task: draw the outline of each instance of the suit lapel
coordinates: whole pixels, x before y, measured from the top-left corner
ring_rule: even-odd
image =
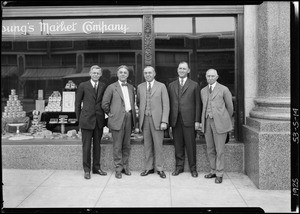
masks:
[[[178,99],[179,96],[179,92],[178,94],[180,85],[179,80],[180,79],[177,79],[176,84],[174,84],[175,89],[175,93]]]
[[[182,94],[184,94],[186,90],[187,90],[190,85],[190,81],[191,81],[188,77],[184,85],[182,91],[183,89]]]
[[[115,83],[115,85],[116,89],[123,101],[124,101],[123,93],[120,85],[118,81]]]
[[[204,96],[207,96],[203,98],[206,98],[204,99],[205,101],[204,109],[206,109],[206,108],[210,94],[209,91],[209,86],[207,85],[204,90]],[[205,92],[206,90],[206,94]]]
[[[220,88],[219,89],[219,85],[217,82],[216,85],[213,91],[212,92],[212,98],[213,100],[216,95],[217,95]]]
[[[158,86],[156,81],[154,81],[154,83],[151,89],[151,97],[153,95],[156,90],[157,90]]]
[[[90,92],[91,90],[91,93],[94,99],[96,99],[96,95],[92,84],[90,80],[88,82],[88,88]]]

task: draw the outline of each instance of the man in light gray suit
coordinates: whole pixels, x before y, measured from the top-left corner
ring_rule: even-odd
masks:
[[[145,164],[145,171],[141,172],[141,176],[145,176],[149,174],[154,173],[154,161],[157,172],[161,178],[167,178],[163,170],[163,144],[164,132],[167,128],[170,109],[169,104],[169,98],[166,86],[162,83],[155,80],[154,78],[156,74],[154,68],[150,66],[144,67],[144,77],[146,82],[139,84],[137,90],[137,104],[139,108],[139,129],[143,132],[144,142]]]
[[[104,111],[108,116],[108,127],[112,131],[113,145],[113,157],[116,170],[115,177],[119,179],[122,178],[122,172],[126,175],[131,175],[129,168],[129,159],[131,147],[130,140],[132,129],[135,125],[135,109],[134,100],[135,102],[134,87],[126,82],[129,75],[129,71],[127,66],[123,65],[118,68],[117,75],[119,80],[114,83],[110,84],[105,91],[103,96],[102,103],[102,107]]]
[[[233,108],[232,95],[227,87],[217,82],[218,76],[219,78],[217,71],[214,69],[209,69],[206,73],[206,77],[208,85],[201,90],[201,97],[203,105],[202,118],[201,116],[202,126],[202,131],[205,136],[207,147],[207,151],[211,170],[209,171],[211,172],[203,177],[207,178],[215,178],[215,183],[222,183],[224,170],[224,156],[225,142],[227,135],[227,133],[233,129],[231,118],[233,114]]]

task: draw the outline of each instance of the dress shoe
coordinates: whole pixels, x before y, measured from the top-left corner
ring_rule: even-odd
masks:
[[[102,176],[106,176],[108,174],[100,169],[98,170],[93,170],[93,174],[98,174]]]
[[[171,174],[174,176],[176,176],[183,172],[183,169],[177,169]]]
[[[122,177],[122,176],[121,172],[116,172],[115,177],[119,179],[123,178]]]
[[[154,173],[154,169],[150,169],[152,170],[146,170],[144,171],[139,175],[143,176],[147,176],[149,174],[153,174]]]
[[[220,177],[216,176],[215,183],[219,183],[218,184],[222,183],[222,177]]]
[[[85,172],[84,175],[85,180],[86,179],[90,179],[91,177],[90,176],[90,172]]]
[[[161,178],[166,178],[166,176],[164,172],[165,171],[157,171],[157,175],[158,173]]]
[[[198,175],[197,171],[191,171],[192,178],[193,177],[198,177]]]
[[[130,176],[131,174],[132,173],[128,170],[123,169],[121,172],[121,173],[125,173],[123,174]]]
[[[216,174],[210,173],[204,176],[206,178],[212,178],[216,177]]]

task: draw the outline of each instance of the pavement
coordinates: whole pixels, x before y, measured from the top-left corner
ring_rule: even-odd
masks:
[[[172,176],[170,172],[166,172],[167,179],[160,178],[158,174],[151,174],[144,177],[140,176],[140,172],[133,171],[131,176],[122,175],[122,179],[116,179],[114,172],[110,171],[107,176],[103,176],[92,174],[90,180],[84,179],[82,170],[46,170],[2,169],[3,195],[3,208],[89,208],[93,209],[104,208],[210,208],[252,208],[257,207],[262,209],[266,213],[291,213],[291,190],[261,190],[257,188],[247,175],[241,173],[229,172],[225,172],[222,184],[215,184],[214,179],[204,179],[205,172],[199,172],[198,178],[193,178],[189,172],[185,172],[177,176]]]

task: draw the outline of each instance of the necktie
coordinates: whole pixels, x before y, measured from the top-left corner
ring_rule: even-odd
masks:
[[[209,93],[212,93],[212,86],[210,84],[209,89]]]
[[[123,83],[120,85],[124,86],[127,86],[127,83]]]
[[[95,82],[94,86],[95,94],[97,94],[97,88],[98,82]]]
[[[180,82],[181,87],[183,87],[183,79],[181,77]]]
[[[151,93],[151,83],[149,81],[148,86],[148,92]]]

